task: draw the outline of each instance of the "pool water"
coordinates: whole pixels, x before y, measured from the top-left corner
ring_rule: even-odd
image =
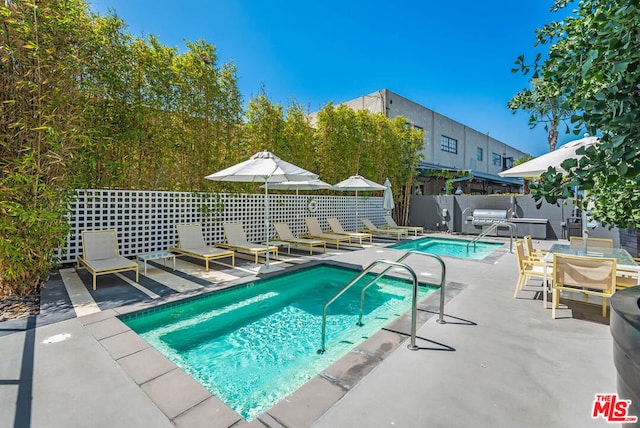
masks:
[[[479,241],[474,244],[469,245],[467,250],[468,240],[426,237],[419,239],[392,245],[390,248],[405,250],[415,250],[420,252],[434,254],[442,256],[479,260],[483,259],[504,244]]]
[[[360,272],[332,265],[320,265],[314,267],[253,282],[248,286],[239,286],[220,292],[215,292],[181,303],[176,303],[121,317],[123,322],[249,422],[325,369],[396,317],[407,311],[411,307],[412,283],[398,279],[383,278],[367,290],[363,318],[364,326],[357,326],[361,289],[372,277],[366,276],[328,307],[326,349],[324,354],[317,354],[321,340],[322,309],[325,302]],[[419,300],[423,299],[436,289],[430,287],[419,287]]]

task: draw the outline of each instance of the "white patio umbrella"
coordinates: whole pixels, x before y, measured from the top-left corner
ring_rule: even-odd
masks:
[[[572,141],[562,146],[556,150],[545,154],[514,167],[506,170],[499,173],[500,176],[507,177],[540,177],[550,167],[555,167],[559,172],[567,173],[559,166],[566,160],[572,158],[580,159],[583,155],[577,155],[576,152],[579,148],[592,146],[599,143],[599,139],[585,134],[584,138]],[[582,221],[585,249],[586,250],[588,232],[587,223],[586,210],[582,208]]]
[[[263,151],[253,155],[250,159],[205,177],[207,179],[218,181],[245,182],[264,182],[265,196],[265,220],[266,246],[269,247],[269,204],[268,193],[269,183],[277,183],[287,181],[297,181],[317,179],[318,175],[292,164],[282,160],[273,154],[267,151]],[[265,265],[258,270],[261,272],[267,272],[277,270],[269,266],[269,251],[266,251]]]
[[[387,177],[384,184],[385,188],[383,198],[383,209],[388,212],[389,215],[391,215],[391,211],[393,210],[395,206],[394,201],[392,188],[391,187],[391,183]]]
[[[376,191],[385,190],[386,187],[365,178],[359,175],[355,175],[332,186],[333,190],[346,191],[355,191],[356,201],[356,206],[355,210],[356,218],[356,228],[358,224],[358,191]]]
[[[561,172],[565,172],[560,166],[564,160],[572,158],[578,159],[582,156],[576,154],[577,148],[591,146],[599,143],[598,138],[585,135],[584,138],[567,143],[556,150],[537,157],[514,167],[498,173],[501,177],[539,177],[550,167],[554,167]]]

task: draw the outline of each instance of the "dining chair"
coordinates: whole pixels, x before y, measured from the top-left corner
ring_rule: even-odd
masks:
[[[596,247],[599,248],[613,248],[613,239],[605,238],[595,238],[587,237],[587,247],[590,248]],[[580,248],[584,246],[584,237],[570,236],[570,246],[576,248]]]
[[[619,290],[626,288],[635,286],[640,285],[640,266],[635,267],[618,265],[616,275],[616,289]],[[634,257],[633,259],[636,264],[640,264],[640,258]]]
[[[560,291],[573,292],[585,295],[594,295],[602,297],[602,316],[606,318],[607,306],[607,300],[616,290],[616,258],[601,258],[578,256],[554,253],[553,266],[552,303],[552,318],[556,318],[556,309],[559,303]]]
[[[536,258],[531,258],[526,256],[524,250],[524,245],[523,241],[519,240],[515,244],[516,256],[519,272],[519,276],[514,294],[514,298],[517,298],[518,292],[522,290],[523,286],[528,283],[532,279],[539,279],[543,282],[542,285],[545,293],[546,291],[546,285],[544,282],[545,276],[543,260]]]
[[[529,257],[539,258],[542,259],[548,252],[547,250],[539,249],[534,248],[533,244],[532,235],[526,235],[522,238],[525,245],[526,255]]]

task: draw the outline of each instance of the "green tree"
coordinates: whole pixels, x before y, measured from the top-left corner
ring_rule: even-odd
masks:
[[[640,93],[637,85],[640,79],[640,2],[636,0],[582,0],[572,15],[561,21],[549,23],[537,31],[537,42],[549,49],[545,59],[538,58],[533,65],[533,77],[555,82],[562,92],[567,110],[574,111],[571,120],[576,129],[584,128],[593,135],[601,134],[601,145],[581,152],[584,156],[579,160],[571,159],[561,165],[569,174],[545,173],[539,183],[530,187],[536,200],[543,198],[552,203],[573,194],[571,188],[576,185],[588,191],[600,209],[593,210],[594,218],[610,225],[637,227],[640,222],[635,198],[630,198],[629,189],[637,189],[639,184],[640,153]],[[626,200],[622,208],[612,207],[605,216],[605,203]],[[553,10],[560,11],[569,3],[564,0],[557,0]]]
[[[62,2],[53,1],[23,2],[6,2],[0,6],[0,97],[1,112],[0,119],[0,293],[24,294],[39,286],[55,265],[55,253],[63,242],[68,228],[66,220],[67,194],[61,190],[68,182],[68,172],[76,149],[84,140],[82,133],[82,103],[77,79],[86,63],[81,48],[90,27],[88,11],[84,2],[71,0]]]
[[[314,130],[311,125],[308,111],[299,103],[292,99],[286,109],[284,121],[282,145],[277,149],[277,155],[286,160],[295,160],[295,164],[303,168],[313,172],[318,170],[318,164],[316,154],[316,142],[314,138]]]
[[[560,123],[565,122],[566,126],[566,133],[570,132],[568,123],[571,115],[570,111],[565,110],[562,91],[553,80],[548,81],[538,78],[531,79],[531,89],[525,88],[513,97],[507,104],[508,108],[513,109],[514,114],[519,110],[523,110],[530,113],[529,124],[532,129],[542,123],[547,134],[549,151],[554,151],[556,148],[559,134],[558,129]],[[523,62],[525,56],[520,56],[516,62],[521,68],[512,69],[513,72],[523,71],[526,75],[530,70]]]
[[[345,105],[335,107],[332,103],[328,103],[318,112],[316,133],[318,162],[320,174],[324,181],[335,183],[357,173],[366,174],[360,170],[360,157],[361,151],[360,146],[361,142],[356,117],[356,112]]]

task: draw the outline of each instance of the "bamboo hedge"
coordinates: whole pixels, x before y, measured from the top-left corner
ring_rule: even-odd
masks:
[[[114,13],[94,14],[84,0],[42,0],[34,1],[9,1],[0,7],[0,187],[0,294],[24,294],[37,289],[56,265],[55,250],[61,245],[68,230],[66,219],[69,192],[60,189],[93,188],[151,189],[186,191],[258,191],[254,185],[212,183],[202,177],[243,160],[259,150],[270,150],[284,159],[315,172],[326,182],[336,182],[357,173],[382,183],[389,176],[400,204],[405,199],[399,190],[406,186],[408,192],[424,137],[402,118],[391,119],[329,103],[318,112],[316,127],[311,127],[309,112],[294,99],[286,106],[271,102],[264,89],[245,106],[237,85],[237,69],[232,62],[220,64],[215,47],[203,40],[187,42],[184,51],[162,45],[155,36],[140,38],[129,33],[124,22]]]

